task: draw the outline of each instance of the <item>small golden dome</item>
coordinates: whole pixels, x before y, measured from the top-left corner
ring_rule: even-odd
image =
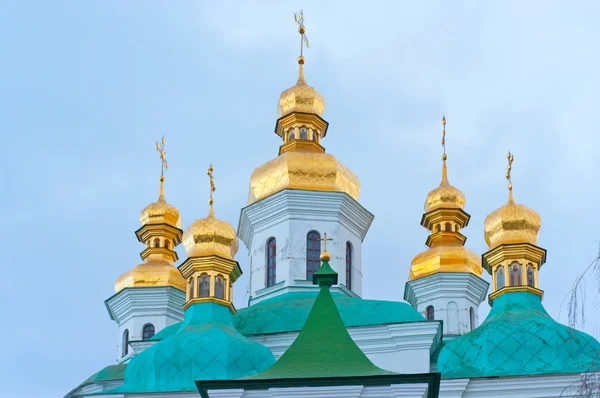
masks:
[[[442,176],[442,180],[439,187],[429,192],[426,198],[425,205],[425,211],[427,212],[441,208],[458,208],[463,209],[467,200],[463,192],[448,183],[446,162],[444,159],[443,163]]]
[[[331,254],[325,249],[320,255],[320,260],[323,261],[330,261],[331,259]]]
[[[483,271],[480,256],[462,245],[444,245],[442,246],[435,246],[415,256],[412,260],[409,279],[412,280],[436,273],[452,273],[459,272],[472,273],[480,277]]]
[[[537,245],[537,238],[541,225],[541,217],[536,211],[521,204],[515,204],[512,193],[512,189],[509,190],[509,200],[507,204],[499,208],[487,216],[484,222],[485,239],[490,249],[492,249],[502,244],[521,243],[529,243]]]
[[[325,108],[325,100],[317,91],[317,90],[307,84],[304,75],[304,60],[301,56],[298,61],[299,63],[299,76],[296,85],[282,92],[280,96],[278,107],[278,116],[281,117],[293,112],[313,113],[322,116]]]
[[[360,183],[356,175],[340,162],[332,154],[309,152],[290,151],[285,153],[255,169],[251,176],[249,199],[249,205],[284,189],[288,188],[321,191],[343,192],[358,200],[360,192]]]
[[[180,290],[185,291],[186,287],[185,281],[178,269],[168,262],[164,261],[151,261],[151,262],[140,264],[121,275],[116,281],[114,287],[116,293],[125,288],[134,287],[149,287],[172,286]]]
[[[164,197],[164,177],[161,177],[160,192],[159,197],[157,201],[148,205],[147,207],[143,209],[140,215],[140,221],[142,225],[149,224],[161,224],[165,223],[180,228],[181,226],[180,214],[177,208],[167,203]]]
[[[214,255],[233,260],[239,248],[239,242],[234,227],[228,223],[215,217],[211,205],[211,209],[207,218],[198,219],[191,224],[185,231],[183,235],[183,244],[186,250],[188,257],[193,257]]]

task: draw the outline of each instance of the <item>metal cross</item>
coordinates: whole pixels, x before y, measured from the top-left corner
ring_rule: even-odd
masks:
[[[327,241],[331,241],[334,239],[332,238],[327,238],[327,233],[324,233],[324,237],[319,240],[322,240],[324,242],[323,246],[323,250],[324,252],[327,251],[326,247]]]
[[[509,182],[508,187],[509,191],[512,191],[512,183],[511,176],[512,164],[514,160],[514,158],[513,154],[509,151],[507,155],[508,164],[507,169],[506,178],[508,181]]]
[[[161,179],[164,178],[164,171],[168,169],[168,163],[166,159],[165,144],[165,140],[164,135],[159,142],[156,142],[156,150],[159,152],[161,161]]]
[[[209,203],[211,206],[214,202],[213,196],[213,192],[216,191],[216,187],[214,181],[213,173],[214,169],[212,165],[211,163],[207,171],[207,175],[209,176],[210,186],[210,194]]]
[[[447,159],[445,142],[446,130],[445,131],[446,121],[444,114],[442,117],[442,123],[443,127],[441,145],[442,143],[443,149],[443,153],[442,160],[444,161]]]
[[[298,26],[298,32],[299,32],[301,36],[300,55],[302,58],[303,54],[303,49],[304,47],[309,48],[309,42],[307,37],[305,33],[306,31],[304,24],[304,19],[303,12],[301,9],[298,13],[294,13],[294,17],[295,21]]]

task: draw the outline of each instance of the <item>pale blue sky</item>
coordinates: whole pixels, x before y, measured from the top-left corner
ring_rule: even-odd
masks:
[[[538,244],[548,249],[548,260],[539,277],[546,307],[554,317],[576,274],[585,268],[597,252],[600,183],[599,79],[600,6],[598,2],[505,1],[419,2],[292,2],[108,1],[0,1],[0,126],[4,171],[0,203],[0,241],[5,243],[0,262],[4,283],[0,291],[2,321],[0,339],[5,345],[0,363],[1,395],[9,397],[59,397],[101,368],[115,362],[117,331],[102,302],[112,294],[115,278],[138,263],[142,246],[135,238],[140,210],[157,197],[160,165],[153,144],[164,133],[171,168],[166,181],[166,199],[180,209],[184,227],[206,214],[207,184],[205,170],[211,161],[216,168],[216,214],[237,226],[240,209],[245,205],[251,170],[276,156],[279,142],[273,130],[279,93],[296,82],[298,39],[292,12],[303,7],[312,48],[307,51],[306,78],[328,100],[324,117],[331,125],[323,145],[357,174],[362,184],[361,203],[376,216],[363,247],[364,297],[401,300],[411,258],[423,249],[427,233],[419,224],[426,194],[440,182],[440,116],[446,113],[449,180],[466,193],[471,222],[465,231],[470,249],[484,253],[483,222],[485,216],[506,201],[505,154],[510,148],[515,154],[513,173],[515,200],[537,209],[544,221]],[[243,306],[248,273],[235,284],[237,306]],[[592,310],[585,329],[597,335],[598,318]],[[242,246],[236,258],[247,272],[246,249]],[[588,296],[590,303],[596,298],[594,280],[589,278]],[[482,320],[489,310],[485,303],[479,312]]]

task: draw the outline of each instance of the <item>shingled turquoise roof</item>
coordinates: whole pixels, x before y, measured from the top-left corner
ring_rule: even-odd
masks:
[[[508,292],[494,299],[492,308],[486,320],[475,330],[445,344],[438,356],[437,368],[444,378],[507,376],[571,373],[600,370],[600,343],[591,336],[561,324],[553,320],[543,307],[539,296],[526,292]]]
[[[275,361],[271,351],[264,346],[241,335],[234,327],[231,312],[228,307],[213,303],[194,304],[186,310],[184,320],[177,331],[159,341],[133,358],[125,372],[125,384],[106,393],[140,393],[192,391],[196,390],[194,380],[226,380],[238,378],[257,373],[270,367]]]
[[[360,349],[349,335],[330,292],[330,285],[337,282],[337,273],[331,269],[327,261],[323,261],[321,268],[314,274],[315,282],[319,282],[320,290],[304,326],[297,338],[276,363],[266,371],[244,378],[249,380],[266,379],[286,379],[369,376],[382,375],[391,375],[395,373],[377,368]]]

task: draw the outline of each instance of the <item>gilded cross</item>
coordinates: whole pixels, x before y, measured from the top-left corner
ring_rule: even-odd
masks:
[[[334,238],[329,238],[327,237],[327,233],[324,233],[324,237],[319,240],[322,240],[324,242],[323,247],[323,251],[325,252],[327,251],[326,247],[327,241],[332,241],[333,239]]]
[[[213,192],[217,189],[216,188],[214,181],[213,173],[214,169],[212,165],[211,163],[207,171],[207,175],[209,176],[210,186],[210,193],[209,204],[212,206],[214,202],[213,196]]]
[[[509,150],[507,157],[508,163],[506,176],[505,176],[509,183],[508,186],[509,191],[512,191],[512,183],[511,176],[512,164],[514,160],[514,157]]]
[[[446,120],[444,114],[442,117],[442,123],[443,127],[441,145],[442,143],[443,149],[443,154],[442,159],[444,162],[447,158],[446,151],[446,145],[445,147],[446,142],[445,140],[446,132],[445,128],[446,124]]]
[[[299,32],[301,36],[300,57],[304,56],[303,55],[303,49],[304,47],[309,48],[309,42],[307,37],[305,33],[306,31],[304,24],[304,19],[303,12],[301,9],[298,13],[294,13],[294,17],[295,21],[298,26],[298,32]]]
[[[165,179],[164,178],[164,171],[168,169],[168,163],[166,159],[165,144],[165,140],[164,135],[159,142],[156,142],[156,149],[158,153],[159,151],[161,162],[161,180]]]

